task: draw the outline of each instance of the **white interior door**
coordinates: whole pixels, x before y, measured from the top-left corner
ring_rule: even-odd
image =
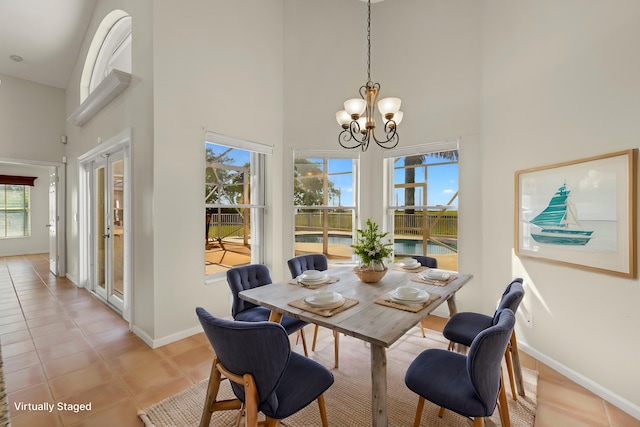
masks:
[[[57,248],[58,244],[57,239],[57,226],[59,219],[57,209],[57,191],[58,177],[56,173],[56,168],[52,166],[49,176],[49,213],[47,226],[49,233],[49,257],[50,271],[57,276],[59,275],[58,264],[58,253]]]
[[[124,207],[124,177],[125,170],[123,153],[119,152],[108,156],[102,160],[94,162],[93,173],[93,194],[92,213],[94,227],[93,238],[94,267],[93,272],[93,291],[122,313],[124,309],[125,286],[124,273],[124,220],[125,216]]]

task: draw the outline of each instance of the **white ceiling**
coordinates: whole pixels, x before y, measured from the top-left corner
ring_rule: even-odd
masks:
[[[64,89],[66,88],[97,0],[0,0],[0,73]],[[23,59],[22,63],[11,60],[10,55],[20,55]]]

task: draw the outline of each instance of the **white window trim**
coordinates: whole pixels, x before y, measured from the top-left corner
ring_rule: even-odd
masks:
[[[252,225],[252,233],[261,237],[252,241],[251,260],[252,263],[264,263],[265,233],[266,197],[266,155],[273,155],[273,146],[271,146],[252,141],[244,140],[209,131],[205,131],[205,144],[210,143],[245,150],[251,152],[251,164],[257,166],[251,170],[250,182],[257,184],[251,186],[251,199],[254,203],[239,206],[254,209],[262,209],[262,216],[251,215]],[[221,282],[227,273],[224,272],[205,275],[205,284],[212,284]],[[218,205],[221,206],[232,206],[230,205]]]

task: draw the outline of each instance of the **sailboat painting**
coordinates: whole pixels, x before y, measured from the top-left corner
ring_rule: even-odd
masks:
[[[562,184],[556,192],[545,209],[529,222],[541,228],[537,231],[531,231],[531,236],[536,242],[540,243],[558,245],[586,245],[592,238],[593,230],[584,230],[579,221],[575,206],[570,199],[571,191],[567,189],[566,184]]]
[[[631,149],[584,159],[515,171],[515,234],[514,251],[516,256],[536,258],[589,270],[627,277],[637,277],[637,224],[636,213],[637,199],[636,190],[638,149]]]

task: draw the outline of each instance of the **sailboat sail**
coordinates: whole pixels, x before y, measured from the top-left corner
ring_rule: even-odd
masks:
[[[593,231],[587,231],[583,229],[578,220],[577,213],[575,207],[571,202],[569,198],[571,191],[567,189],[566,184],[563,184],[556,192],[545,209],[529,222],[541,228],[541,230],[536,232],[531,232],[532,237],[536,242],[558,245],[585,245],[591,240]]]

